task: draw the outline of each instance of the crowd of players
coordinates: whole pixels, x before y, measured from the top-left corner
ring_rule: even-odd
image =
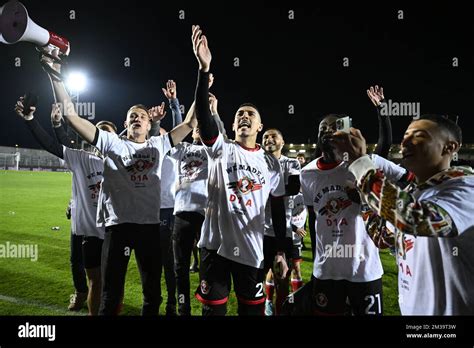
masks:
[[[55,136],[51,136],[41,128],[34,115],[35,107],[26,106],[22,97],[14,107],[41,146],[64,161],[73,174],[71,205],[71,264],[75,290],[69,309],[78,311],[86,300],[90,315],[117,315],[122,308],[126,272],[132,249],[135,254],[143,289],[142,315],[158,315],[162,303],[161,276],[164,269],[167,294],[166,315],[191,315],[189,274],[193,249],[199,248],[199,285],[193,294],[202,304],[202,315],[225,315],[232,284],[237,298],[239,315],[383,315],[382,268],[378,249],[391,248],[399,268],[398,283],[399,304],[402,314],[451,315],[474,314],[474,229],[470,216],[473,211],[474,173],[470,167],[450,166],[462,143],[461,130],[457,124],[440,115],[427,115],[411,122],[403,137],[401,148],[403,158],[401,166],[386,159],[392,142],[390,119],[378,113],[379,138],[375,153],[367,155],[365,139],[357,128],[346,132],[338,130],[335,124],[345,115],[329,114],[320,121],[318,132],[317,157],[307,164],[302,156],[294,160],[283,155],[284,137],[279,129],[266,128],[259,146],[257,138],[264,128],[261,114],[255,105],[246,102],[236,110],[232,127],[234,139],[229,139],[217,111],[217,99],[209,90],[214,80],[210,70],[212,57],[207,40],[199,26],[192,26],[192,41],[199,68],[194,101],[183,121],[174,81],[169,81],[163,91],[172,109],[173,129],[168,132],[159,126],[166,113],[164,104],[150,108],[137,103],[128,110],[124,124],[126,134],[121,136],[112,122],[102,121],[94,125],[76,114],[60,74],[61,62],[56,52],[42,54],[41,61],[51,80],[55,99],[51,118]],[[311,279],[303,280],[300,268],[302,243],[308,220],[314,264]],[[69,148],[64,121],[97,150],[89,152]],[[379,111],[384,101],[383,90],[377,86],[366,92]],[[193,143],[182,141],[192,131]]]

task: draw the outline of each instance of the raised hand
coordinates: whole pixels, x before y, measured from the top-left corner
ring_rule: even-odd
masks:
[[[211,93],[209,93],[209,101],[211,113],[213,115],[219,114],[218,113],[217,107],[218,101],[215,95]]]
[[[52,106],[51,119],[53,126],[54,127],[58,127],[61,125],[62,115],[62,111],[59,103],[54,103]]]
[[[198,25],[194,26],[193,24],[192,29],[192,36],[193,50],[196,57],[199,63],[199,67],[201,71],[208,72],[209,70],[212,57],[210,50],[208,46],[208,42],[206,36],[202,35],[202,31]]]
[[[380,87],[377,84],[375,87],[371,86],[367,91],[367,94],[369,98],[376,107],[378,107],[381,103],[381,102],[384,98],[383,87],[378,88]]]
[[[42,64],[43,68],[48,74],[52,78],[57,81],[60,81],[61,73],[61,67],[59,55],[59,49],[55,49],[51,50],[51,51],[45,48],[40,48],[41,55],[40,62]]]
[[[25,115],[24,112],[24,97],[20,97],[16,104],[15,105],[14,109],[16,114],[25,120],[27,120],[28,121],[33,119],[34,117],[33,115],[36,109],[35,105],[30,107],[30,111],[29,113]]]
[[[160,106],[155,106],[149,109],[148,112],[152,120],[152,122],[157,122],[162,120],[165,116],[167,112],[165,110],[165,104],[163,101]]]
[[[172,80],[168,80],[166,86],[166,88],[162,88],[162,90],[166,98],[170,100],[172,99],[176,99],[177,97],[176,83]]]

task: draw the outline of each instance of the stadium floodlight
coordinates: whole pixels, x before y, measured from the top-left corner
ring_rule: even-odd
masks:
[[[68,75],[66,82],[68,89],[76,93],[79,93],[84,91],[87,85],[87,80],[86,75],[80,72],[73,72]]]

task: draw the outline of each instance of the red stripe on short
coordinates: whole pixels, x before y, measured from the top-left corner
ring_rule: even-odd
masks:
[[[238,296],[237,297],[238,301],[244,304],[249,305],[257,305],[261,304],[265,301],[265,297],[260,298],[262,299],[256,300],[247,300],[242,298]]]
[[[220,305],[225,303],[228,301],[228,297],[223,298],[225,299],[217,300],[208,300],[201,297],[200,294],[196,293],[195,296],[201,303],[208,305]]]

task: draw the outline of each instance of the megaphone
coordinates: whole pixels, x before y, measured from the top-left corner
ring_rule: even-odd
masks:
[[[21,2],[15,0],[11,0],[0,8],[0,42],[8,44],[14,44],[23,41],[31,42],[40,47],[49,46],[53,46],[59,49],[61,55],[67,56],[70,51],[70,45],[68,40],[37,25],[34,21],[29,18],[27,10]]]

